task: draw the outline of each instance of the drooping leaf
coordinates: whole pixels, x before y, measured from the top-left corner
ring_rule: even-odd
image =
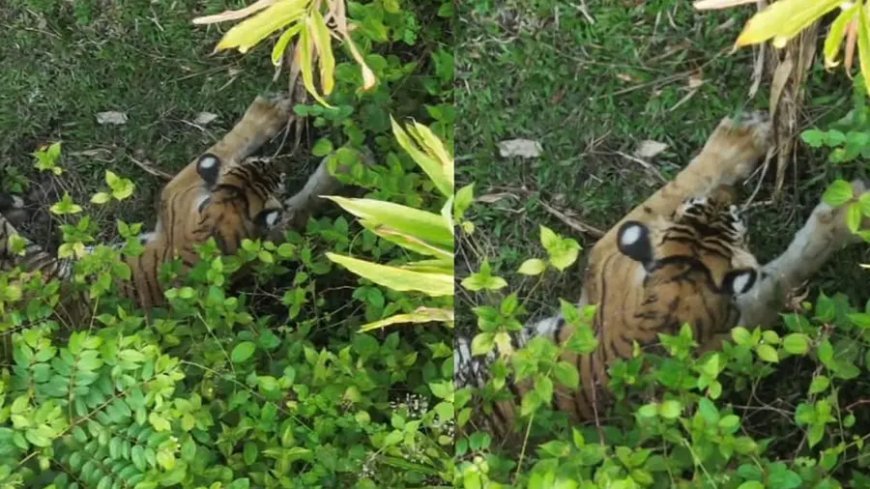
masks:
[[[771,4],[763,10],[752,17],[747,23],[736,42],[736,46],[740,47],[760,43],[774,38],[774,45],[778,47],[784,46],[785,42],[822,16],[840,5],[841,0],[781,0]]]
[[[344,38],[347,45],[351,52],[352,56],[361,68],[361,73],[363,80],[363,85],[362,89],[365,91],[372,89],[377,83],[377,79],[374,73],[366,63],[363,57],[349,35],[344,32]]]
[[[275,3],[249,18],[236,25],[227,32],[216,46],[215,51],[237,48],[241,53],[245,53],[273,33],[288,26],[292,23],[301,20],[309,0],[283,0]]]
[[[348,198],[336,196],[325,196],[347,211],[365,221],[366,226],[386,226],[399,232],[428,242],[434,245],[453,249],[453,232],[452,227],[446,226],[441,216],[433,213],[394,203],[372,199],[356,198]]]
[[[423,273],[386,265],[377,264],[333,253],[326,253],[328,259],[343,266],[352,272],[377,284],[399,291],[418,291],[434,297],[453,295],[453,274]]]
[[[865,89],[870,91],[870,83],[866,82],[870,79],[870,21],[867,13],[866,8],[859,8],[858,37],[857,41],[859,54],[859,63],[862,75],[865,82]]]
[[[228,10],[218,14],[207,16],[198,17],[193,19],[193,24],[200,25],[209,24],[241,19],[249,16],[272,5],[277,0],[258,0],[258,1],[244,8],[237,10]]]
[[[385,327],[393,324],[410,323],[444,322],[451,326],[454,321],[454,311],[450,309],[436,308],[420,307],[413,312],[405,314],[399,314],[383,319],[366,324],[361,327],[360,332],[365,332]]]
[[[848,25],[858,12],[858,8],[861,4],[855,4],[854,6],[842,11],[832,23],[824,44],[824,63],[826,68],[832,68],[838,65],[837,57],[844,39]]]
[[[276,42],[272,50],[271,59],[274,66],[279,66],[281,62],[288,45],[294,36],[298,34],[303,27],[303,23],[295,23],[282,34]]]
[[[453,195],[454,179],[453,175],[454,165],[453,159],[448,153],[442,142],[426,127],[416,123],[409,125],[407,132],[391,117],[393,132],[399,144],[414,160],[424,171],[443,195],[449,197]]]
[[[306,20],[307,28],[312,32],[312,38],[318,57],[320,72],[320,81],[322,90],[324,95],[328,95],[332,93],[334,86],[335,59],[333,54],[329,30],[320,12],[314,9]]]

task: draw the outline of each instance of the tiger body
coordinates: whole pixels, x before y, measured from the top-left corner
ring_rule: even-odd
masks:
[[[122,293],[136,301],[146,312],[164,303],[164,295],[158,276],[161,265],[179,258],[186,269],[198,262],[197,248],[213,237],[222,253],[235,254],[243,239],[255,239],[263,236],[279,222],[283,208],[277,197],[283,184],[283,174],[270,161],[248,158],[251,154],[280,131],[289,120],[291,105],[287,99],[269,100],[258,96],[243,117],[226,136],[180,171],[162,190],[157,208],[157,221],[154,231],[139,236],[144,248],[141,254],[124,258],[131,271],[131,280],[120,284]],[[0,264],[7,268],[17,266],[27,273],[41,273],[46,280],[56,278],[64,281],[70,278],[74,263],[68,259],[60,259],[21,236],[8,220],[0,214]],[[15,240],[24,241],[24,251],[13,252],[12,245]]]
[[[762,267],[748,249],[745,226],[733,202],[735,185],[749,176],[770,146],[770,124],[765,116],[756,113],[740,121],[724,119],[708,140],[701,152],[671,181],[621,219],[590,249],[579,306],[596,305],[590,325],[597,341],[597,348],[588,355],[564,351],[561,359],[577,366],[582,381],[578,390],[556,385],[553,406],[577,422],[599,419],[609,400],[608,369],[616,360],[631,358],[637,344],[643,349],[657,348],[660,334],[676,334],[684,324],[690,325],[701,351],[717,347],[730,330],[739,324],[752,327],[771,324],[784,304],[784,291],[791,290],[818,270],[833,252],[855,239],[846,228],[841,210],[820,204],[784,254]],[[487,383],[487,366],[496,358],[494,352],[483,358],[471,357],[467,339],[459,338],[454,358],[457,388],[472,385],[481,387]],[[518,399],[530,386],[523,383],[511,385],[511,398],[492,404],[493,413],[478,413],[472,418],[501,435],[515,427]],[[519,347],[535,336],[545,336],[563,345],[571,338],[575,328],[558,315],[525,326],[515,343]],[[863,192],[863,185],[855,183],[857,193]]]

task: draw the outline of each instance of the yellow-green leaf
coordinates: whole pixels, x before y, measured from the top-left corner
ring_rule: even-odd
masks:
[[[408,323],[444,322],[451,326],[454,320],[454,311],[450,309],[436,308],[420,307],[411,313],[403,314],[399,314],[380,320],[366,324],[361,327],[360,332],[364,332],[382,328],[393,324]]]
[[[303,26],[302,23],[295,23],[280,36],[273,48],[271,56],[272,62],[274,66],[279,66],[289,43],[295,35],[299,33]]]
[[[334,81],[335,61],[332,49],[329,30],[322,16],[319,11],[315,9],[307,18],[307,25],[312,33],[312,39],[318,55],[321,87],[324,95],[329,95],[332,91],[334,87]]]
[[[424,171],[443,195],[452,197],[454,184],[453,174],[454,166],[453,158],[449,155],[441,141],[425,126],[416,123],[408,127],[408,133],[391,117],[392,128],[397,141],[400,145],[415,161]]]
[[[237,24],[226,33],[216,47],[215,51],[236,48],[243,54],[274,32],[286,27],[292,23],[301,19],[309,0],[283,0],[275,3],[251,17]]]
[[[386,240],[396,244],[404,248],[421,254],[443,258],[453,258],[453,253],[452,249],[447,249],[434,246],[416,237],[405,234],[388,227],[382,226],[371,225],[366,221],[362,221],[365,227],[369,229],[377,235]]]
[[[837,59],[846,31],[848,25],[858,11],[860,4],[855,4],[854,6],[842,11],[832,23],[824,44],[824,63],[826,68],[831,68],[836,67],[839,63]]]
[[[110,195],[104,192],[98,192],[92,196],[90,202],[96,204],[103,204],[107,203],[110,199]]]
[[[295,61],[302,75],[303,84],[308,92],[322,105],[327,107],[331,107],[321,96],[314,85],[313,63],[314,49],[311,32],[307,27],[301,30],[296,48],[295,57]]]
[[[870,22],[868,22],[868,16],[866,8],[861,8],[859,12],[858,35],[858,42],[859,60],[861,72],[865,81],[870,79]],[[870,90],[870,83],[865,82],[865,89]]]
[[[520,274],[532,276],[541,274],[546,268],[546,261],[539,259],[528,259],[522,263],[518,271]]]
[[[374,73],[366,63],[363,57],[352,40],[349,35],[345,34],[344,38],[349,48],[354,59],[361,66],[361,73],[363,80],[363,90],[367,91],[373,88],[377,83],[377,79]]]
[[[440,215],[389,202],[372,199],[356,198],[348,198],[336,196],[325,196],[347,211],[363,220],[367,227],[387,226],[400,233],[426,241],[433,245],[453,250],[453,229],[446,225]]]
[[[402,265],[402,268],[408,270],[429,273],[441,273],[448,274],[453,273],[454,267],[453,254],[449,258],[430,260],[423,260],[406,263]]]
[[[327,253],[327,257],[332,261],[345,267],[353,273],[380,285],[399,291],[418,291],[434,297],[453,295],[453,274],[423,273],[386,265],[382,265],[332,253]]]
[[[774,45],[778,47],[784,46],[785,42],[816,20],[842,3],[842,0],[781,0],[771,4],[749,20],[737,40],[736,45],[738,47],[760,43],[775,37]]]

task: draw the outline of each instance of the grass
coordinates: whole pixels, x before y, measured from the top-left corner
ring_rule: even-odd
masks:
[[[642,2],[580,2],[504,0],[463,7],[459,15],[457,58],[457,178],[463,182],[475,182],[476,195],[488,197],[472,217],[477,225],[475,235],[460,248],[457,274],[461,279],[485,255],[518,292],[532,315],[552,315],[559,297],[574,301],[579,297],[581,264],[573,266],[569,272],[538,286],[514,272],[525,258],[544,255],[537,238],[541,223],[578,240],[587,251],[595,243],[594,234],[579,232],[547,210],[547,206],[568,214],[577,222],[605,230],[662,184],[655,171],[670,179],[698,151],[721,118],[741,110],[764,109],[768,104],[765,84],[753,100],[748,98],[753,61],[749,48],[731,54],[732,42],[752,8],[730,10],[725,13],[695,13],[688,2],[669,0]],[[749,212],[753,250],[761,261],[769,259],[783,249],[819,199],[827,183],[837,177],[822,153],[803,152],[797,168],[790,168],[781,200],[769,203],[774,181],[769,174],[754,202],[763,202]],[[822,122],[842,117],[850,107],[851,88],[841,73],[829,75],[816,65],[809,86],[805,120]],[[814,281],[814,290],[848,292],[853,299],[866,301],[870,294],[866,272],[855,265],[870,259],[866,246],[842,252]],[[539,159],[499,158],[497,142],[517,137],[539,141],[544,151]],[[626,157],[644,140],[663,142],[669,147],[653,160],[653,171]],[[471,312],[464,308],[459,314],[464,327],[472,327]],[[744,196],[750,195],[758,178],[748,183]]]
[[[193,17],[247,4],[242,0],[178,0],[173,2],[85,0],[7,0],[0,7],[0,27],[5,33],[0,53],[3,64],[0,81],[0,190],[9,190],[20,177],[30,182],[30,202],[42,215],[43,226],[38,231],[47,232],[45,208],[65,190],[82,204],[102,185],[105,169],[134,180],[138,188],[132,200],[100,210],[88,208],[111,239],[115,217],[153,225],[153,205],[164,182],[142,170],[133,160],[143,161],[172,175],[219,138],[233,125],[257,94],[287,89],[285,76],[272,83],[272,67],[264,51],[271,46],[262,45],[244,57],[236,53],[211,55],[224,27],[193,26]],[[63,141],[62,165],[66,171],[61,178],[49,178],[34,171],[30,154],[42,144]],[[129,121],[123,125],[99,125],[95,114],[106,111],[125,112]],[[191,123],[201,111],[215,113],[220,117],[203,128]],[[305,180],[307,170],[289,175],[291,182]],[[46,235],[32,237],[49,241]]]

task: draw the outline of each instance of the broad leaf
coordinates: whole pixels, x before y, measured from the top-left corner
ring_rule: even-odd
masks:
[[[783,47],[788,40],[822,16],[840,5],[843,0],[780,0],[770,5],[760,12],[754,15],[747,23],[736,42],[737,47],[761,43],[773,38],[775,47]]]
[[[454,311],[450,309],[420,307],[411,313],[403,314],[399,314],[380,320],[366,324],[361,327],[360,332],[364,332],[382,328],[390,325],[404,323],[417,323],[440,322],[446,322],[451,328],[454,321]]]
[[[332,253],[326,253],[328,259],[343,266],[352,272],[377,284],[399,291],[418,291],[431,296],[453,296],[453,274],[426,273],[413,271],[391,266],[377,264],[353,258]]]
[[[226,33],[216,47],[215,51],[236,48],[243,54],[276,31],[288,26],[292,23],[301,20],[309,0],[283,0],[275,3],[251,17],[237,24]]]
[[[362,219],[367,226],[386,226],[400,233],[426,241],[433,245],[453,249],[453,232],[452,227],[446,225],[442,217],[436,214],[393,203],[373,199],[349,198],[334,196],[325,196],[347,211]]]

